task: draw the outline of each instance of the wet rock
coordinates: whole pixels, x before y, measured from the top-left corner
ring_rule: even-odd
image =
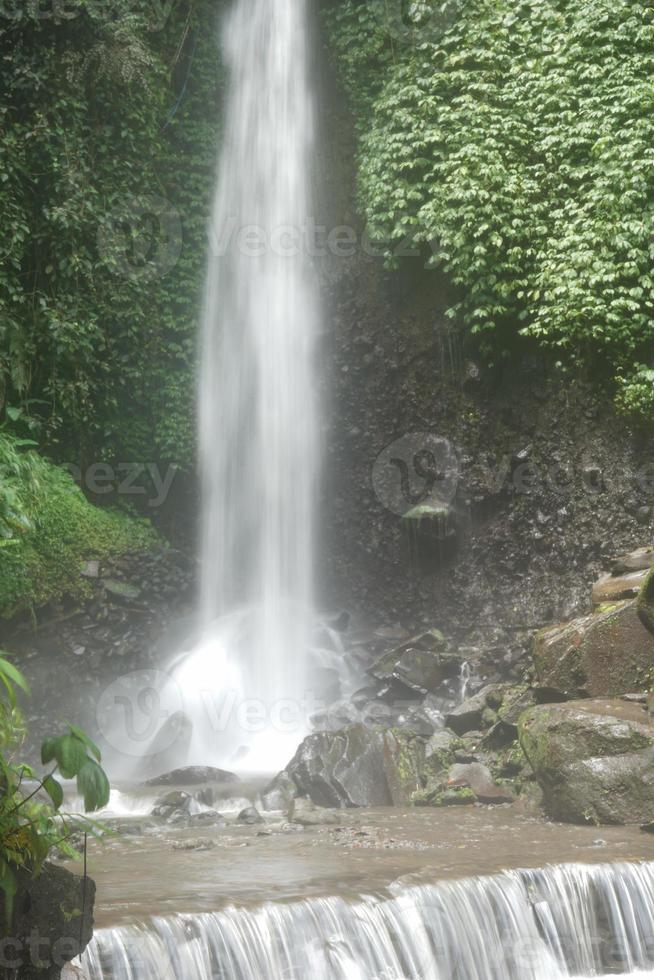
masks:
[[[439,630],[432,630],[409,640],[382,656],[369,670],[370,675],[382,682],[393,681],[418,694],[436,693],[444,680],[457,674],[460,668],[460,658],[444,652],[445,641]]]
[[[424,761],[424,742],[409,733],[377,730],[358,724],[335,733],[318,733],[305,738],[287,769],[301,796],[308,796],[316,805],[326,807],[348,807],[390,805],[399,805],[408,802],[413,792],[421,786],[420,771]]]
[[[496,784],[489,769],[481,763],[473,763],[469,764],[456,764],[451,767],[448,774],[447,788],[467,787],[472,791],[479,802],[491,804],[511,803],[514,798],[513,793],[507,788]]]
[[[654,639],[640,621],[635,601],[626,601],[607,609],[539,632],[534,641],[533,658],[539,686],[565,698],[586,697],[612,697],[641,689],[646,682],[654,665]]]
[[[293,801],[297,794],[297,787],[294,781],[286,771],[282,771],[268,784],[261,794],[261,803],[264,810],[269,811],[288,811]]]
[[[46,863],[37,878],[21,872],[18,877],[19,886],[14,903],[14,917],[10,932],[11,937],[17,941],[9,950],[13,961],[18,961],[14,969],[1,970],[1,974],[26,980],[53,980],[60,977],[63,963],[67,960],[72,960],[83,951],[93,936],[93,910],[96,887],[91,878],[85,880],[63,868]],[[32,940],[35,935],[39,940],[39,966],[35,966]]]
[[[628,554],[617,559],[614,563],[612,570],[612,575],[621,575],[632,572],[645,571],[654,567],[654,548],[650,547],[644,547],[636,550]]]
[[[511,685],[499,684],[489,684],[476,694],[445,715],[445,725],[461,736],[468,732],[488,727],[497,721],[497,712],[503,703],[506,693],[511,689]],[[490,714],[489,710],[495,714]]]
[[[233,773],[224,770],[211,767],[200,767],[190,766],[177,769],[163,774],[147,781],[144,785],[151,786],[163,786],[167,785],[192,786],[204,783],[224,783],[228,784],[241,782],[239,777]]]
[[[317,826],[339,822],[339,815],[333,810],[316,806],[311,800],[303,798],[296,798],[292,804],[289,816],[289,822],[303,826]]]
[[[637,609],[639,618],[642,623],[650,633],[654,634],[654,569],[647,575],[647,576],[642,586],[637,603]]]
[[[189,822],[191,816],[201,812],[200,806],[191,795],[181,791],[172,791],[157,800],[151,812],[152,816],[171,824],[177,824]]]
[[[482,719],[482,715],[486,707],[486,700],[484,694],[480,693],[468,699],[447,714],[445,718],[445,725],[459,735],[480,727]]]
[[[533,707],[521,716],[519,723],[520,743],[542,789],[546,809],[551,818],[577,823],[594,822],[600,824],[639,824],[654,820],[654,729],[648,722],[647,713],[639,706],[619,700],[589,700]]]
[[[246,825],[255,825],[264,823],[264,819],[256,808],[251,805],[240,812],[237,817],[237,822]]]
[[[444,770],[449,767],[454,757],[454,753],[460,743],[455,733],[448,729],[441,729],[433,734],[426,743],[424,750],[425,762],[425,766],[433,772],[438,772]]]
[[[602,576],[593,586],[592,595],[593,605],[598,606],[611,602],[636,598],[639,592],[647,573],[646,571],[640,570],[618,576],[614,576],[610,574]]]

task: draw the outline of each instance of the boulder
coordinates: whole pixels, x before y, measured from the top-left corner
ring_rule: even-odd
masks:
[[[511,803],[514,798],[512,793],[508,788],[496,784],[489,769],[481,763],[473,763],[469,764],[454,764],[449,771],[447,781],[447,788],[468,788],[472,791],[479,802],[492,804]]]
[[[639,618],[642,623],[650,633],[654,634],[654,567],[646,577],[641,588],[637,604],[637,609]]]
[[[183,786],[193,786],[208,783],[223,783],[230,784],[240,782],[239,777],[233,773],[224,770],[206,766],[188,766],[168,772],[147,781],[145,785],[154,787],[170,785]]]
[[[350,807],[406,804],[420,784],[420,774],[424,759],[424,741],[408,733],[395,730],[372,729],[359,723],[337,732],[324,732],[311,735],[302,742],[286,770],[297,787],[298,795],[309,797],[316,805],[326,807]]]
[[[85,949],[93,936],[93,911],[95,896],[95,883],[89,878],[84,879],[60,867],[46,864],[35,879],[24,872],[19,875],[19,887],[14,902],[14,916],[11,928],[12,944],[3,951],[3,968],[0,972],[1,976],[19,977],[23,980],[58,980],[64,967]],[[39,966],[35,964],[33,936],[39,939]],[[0,901],[4,915],[4,900]]]
[[[545,807],[551,818],[575,823],[622,824],[641,824],[654,819],[654,728],[649,724],[647,712],[640,706],[620,700],[603,700],[599,699],[533,707],[521,716],[518,727],[520,744],[543,791]]]
[[[264,820],[260,813],[255,807],[249,806],[240,812],[237,817],[237,822],[246,825],[253,825],[262,824]]]
[[[445,724],[457,734],[462,735],[468,732],[489,727],[497,721],[497,712],[502,705],[507,694],[513,688],[509,684],[488,684],[476,694],[448,713],[445,717]]]
[[[419,695],[436,692],[445,679],[458,675],[460,668],[460,657],[444,652],[445,641],[439,630],[432,630],[409,640],[382,656],[367,672],[377,680],[385,683],[394,682]]]
[[[654,664],[654,639],[640,621],[636,601],[625,601],[599,612],[539,632],[534,640],[533,657],[539,686],[565,698],[590,697],[611,697],[640,690],[647,686]]]
[[[643,569],[616,576],[609,574],[603,576],[593,585],[592,596],[593,605],[597,606],[622,600],[636,598],[647,574]]]
[[[188,823],[191,817],[201,812],[201,805],[190,795],[181,791],[172,791],[157,800],[151,812],[152,816],[165,821],[170,824]]]
[[[457,734],[461,735],[472,730],[477,730],[481,727],[482,715],[486,707],[486,699],[484,694],[481,692],[467,700],[447,714],[445,718],[445,724]]]

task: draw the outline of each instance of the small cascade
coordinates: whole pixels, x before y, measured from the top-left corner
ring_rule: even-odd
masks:
[[[472,665],[467,661],[463,661],[461,665],[459,680],[459,703],[463,704],[467,700],[471,682],[473,675]]]
[[[149,926],[99,930],[81,962],[87,980],[308,980],[486,980],[553,980],[613,975],[654,977],[654,864],[574,865],[528,870],[424,886],[392,888],[390,898],[366,898],[351,904],[339,898],[323,898],[291,904],[269,904],[254,908],[229,908],[214,914],[154,919]]]

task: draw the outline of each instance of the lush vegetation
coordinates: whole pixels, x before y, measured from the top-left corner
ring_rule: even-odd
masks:
[[[95,508],[86,498],[65,470],[50,463],[15,440],[0,433],[0,615],[10,615],[22,609],[40,605],[55,598],[83,596],[87,581],[81,576],[84,559],[105,559],[113,556],[151,548],[158,541],[148,522],[112,510]]]
[[[0,54],[2,61],[0,123],[0,421],[15,422],[21,435],[28,431],[58,459],[84,467],[94,460],[190,463],[194,453],[193,422],[195,341],[206,251],[206,217],[214,167],[220,84],[217,50],[216,16],[220,5],[210,0],[77,0],[46,4],[9,0],[0,7]]]
[[[50,769],[44,774],[37,774],[31,766],[16,760],[15,756],[25,737],[25,728],[17,700],[18,691],[29,693],[25,679],[10,661],[0,656],[0,688],[4,694],[0,698],[0,888],[4,896],[5,926],[10,923],[21,870],[35,876],[54,847],[71,856],[77,856],[72,841],[75,831],[92,829],[96,826],[84,818],[69,816],[62,812],[64,791],[58,776],[68,779],[76,779],[78,790],[83,798],[86,812],[93,812],[107,805],[110,794],[109,782],[101,766],[101,752],[85,733],[72,724],[62,736],[46,740],[42,745],[41,762]]]
[[[533,338],[566,366],[576,362],[609,374],[621,409],[650,419],[654,408],[654,237],[654,8],[649,0],[424,0],[404,5],[398,0],[343,0],[333,6],[329,17],[333,47],[360,126],[359,197],[372,237],[385,242],[390,263],[407,247],[421,246],[429,265],[441,265],[460,288],[460,302],[448,312],[476,333],[492,358],[514,343],[517,335]]]

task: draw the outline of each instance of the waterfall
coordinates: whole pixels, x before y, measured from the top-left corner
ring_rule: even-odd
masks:
[[[313,100],[308,68],[308,13],[306,0],[237,0],[223,28],[224,61],[230,79],[211,225],[200,375],[200,446],[203,493],[201,610],[203,638],[200,648],[177,673],[196,729],[204,688],[214,684],[257,707],[268,723],[255,735],[234,720],[212,739],[224,761],[230,762],[229,752],[250,750],[249,767],[272,768],[283,765],[305,733],[300,724],[275,725],[271,717],[279,703],[299,705],[304,697],[313,602],[313,516],[320,438],[312,360],[318,321],[317,291],[306,240],[312,220],[310,177],[314,147]],[[194,761],[202,749],[196,743]]]
[[[308,980],[498,980],[559,980],[566,977],[596,977],[611,974],[654,976],[654,864],[571,865],[406,888],[397,887],[389,898],[367,898],[353,904],[333,897],[288,904],[269,904],[254,908],[229,908],[213,914],[154,919],[149,926],[99,931],[82,959],[86,980]]]

